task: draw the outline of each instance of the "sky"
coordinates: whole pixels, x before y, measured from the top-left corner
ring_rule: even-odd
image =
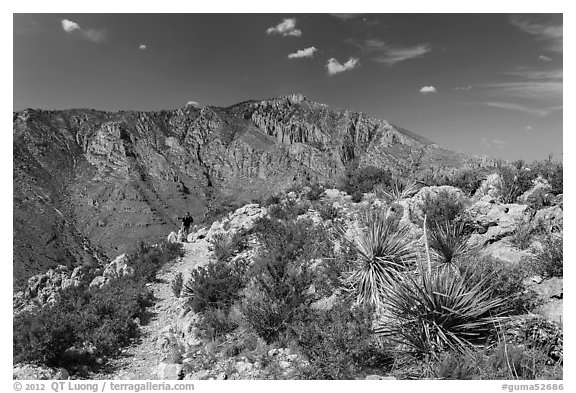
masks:
[[[193,102],[201,106],[226,106],[250,99],[262,99],[301,92],[310,100],[338,108],[355,110],[389,121],[453,150],[514,160],[546,159],[551,153],[557,159],[562,158],[563,79],[563,14],[292,14],[13,14],[13,109],[37,108],[48,109],[89,108],[113,111],[175,109]]]

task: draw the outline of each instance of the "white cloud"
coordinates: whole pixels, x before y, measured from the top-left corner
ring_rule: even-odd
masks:
[[[423,94],[436,93],[437,91],[435,87],[433,86],[424,86],[418,91]]]
[[[552,61],[552,58],[549,57],[544,55],[540,55],[538,58],[543,61],[547,62]]]
[[[526,131],[532,131],[533,129],[533,127],[529,125],[524,128]]]
[[[297,20],[294,18],[287,18],[277,25],[273,27],[268,28],[266,31],[267,34],[279,34],[283,36],[294,36],[298,37],[302,35],[302,31],[296,28],[296,24]]]
[[[336,74],[356,68],[359,64],[359,59],[357,58],[350,57],[349,60],[342,64],[335,58],[330,58],[327,63],[326,66],[329,76],[332,76]]]
[[[391,66],[397,63],[411,59],[421,57],[432,50],[429,44],[419,44],[412,46],[394,46],[390,45],[385,42],[378,39],[368,39],[364,41],[360,41],[349,39],[345,41],[360,48],[362,54],[366,55],[373,60]]]
[[[145,44],[139,44],[139,49],[141,50],[145,50],[147,49],[147,45]]]
[[[309,58],[313,57],[314,52],[318,51],[317,50],[314,46],[303,49],[297,51],[297,52],[289,54],[287,57],[291,59],[296,58]]]
[[[490,148],[492,147],[496,147],[497,149],[501,149],[506,146],[508,142],[498,139],[489,139],[484,137],[482,138],[481,139],[481,143],[485,146]]]
[[[541,41],[546,43],[546,49],[556,52],[563,52],[563,24],[562,15],[548,14],[543,15],[515,15],[510,18],[510,22],[524,32],[535,36],[537,40]]]
[[[470,91],[472,89],[472,85],[466,85],[464,86],[458,86],[454,88],[453,89],[453,90],[458,91]]]
[[[67,19],[63,19],[64,20],[61,20],[62,29],[68,33],[74,32],[72,31],[76,30],[80,30],[80,26],[77,23]]]
[[[186,104],[186,106],[191,106],[195,108],[199,108],[200,106],[200,104],[198,102],[194,101],[188,101]]]
[[[93,42],[100,43],[104,42],[108,39],[106,33],[104,30],[96,29],[85,29],[81,28],[79,24],[68,19],[64,19],[60,21],[64,31],[71,34],[77,32],[83,38]]]

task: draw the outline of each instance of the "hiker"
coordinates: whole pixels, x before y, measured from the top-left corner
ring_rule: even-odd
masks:
[[[187,212],[185,216],[180,218],[182,222],[181,229],[182,230],[184,239],[186,239],[189,233],[192,222],[193,224],[193,219],[189,212]]]

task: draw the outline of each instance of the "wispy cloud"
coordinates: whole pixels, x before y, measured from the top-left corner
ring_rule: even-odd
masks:
[[[78,34],[85,39],[97,43],[101,43],[106,42],[107,38],[107,34],[104,30],[91,28],[86,29],[82,28],[79,24],[73,21],[64,18],[61,22],[62,29],[69,34]]]
[[[139,49],[141,50],[145,50],[147,49],[147,45],[145,44],[139,44]]]
[[[549,57],[544,55],[540,55],[538,58],[543,61],[547,62],[552,61],[552,58]]]
[[[453,90],[458,91],[470,91],[472,89],[472,85],[467,85],[463,86],[457,86],[453,88]]]
[[[495,93],[513,98],[528,99],[544,102],[545,101],[552,102],[554,106],[561,105],[562,101],[563,85],[563,73],[562,69],[546,70],[527,69],[525,68],[503,73],[503,75],[510,77],[512,80],[496,83],[486,84],[483,86]]]
[[[419,44],[412,46],[393,46],[379,39],[369,39],[361,41],[349,39],[345,41],[360,48],[362,54],[375,61],[386,64],[390,66],[400,62],[424,56],[426,54],[432,50],[429,44]]]
[[[342,72],[351,70],[355,68],[359,65],[359,59],[357,58],[350,57],[349,60],[342,64],[335,58],[330,58],[327,63],[326,66],[329,76],[332,76]]]
[[[297,51],[297,52],[289,54],[288,57],[289,59],[300,58],[312,58],[314,53],[318,50],[314,46],[303,49]]]
[[[526,131],[532,131],[534,128],[532,126],[528,125],[529,126],[525,126],[524,129]]]
[[[277,25],[269,28],[266,31],[267,34],[279,34],[283,36],[294,36],[299,37],[302,35],[302,31],[296,28],[296,23],[297,21],[294,17],[285,19]]]
[[[199,108],[200,106],[200,104],[198,102],[194,101],[188,101],[186,104],[186,106],[190,106],[195,108]]]
[[[496,147],[497,149],[501,149],[506,146],[509,143],[505,141],[500,139],[489,139],[484,137],[482,138],[481,139],[481,144],[482,144],[487,147],[491,148],[492,147]]]
[[[344,21],[347,21],[352,19],[357,18],[363,15],[364,14],[358,13],[359,14],[349,13],[332,13],[330,15]]]
[[[436,93],[437,91],[437,89],[433,86],[424,86],[419,90],[421,94],[427,94]]]
[[[495,108],[507,110],[517,111],[539,116],[545,116],[555,109],[554,108],[544,109],[534,108],[519,104],[507,102],[496,102],[490,101],[488,102],[483,102],[484,105]]]
[[[536,37],[536,39],[545,43],[545,48],[551,51],[558,52],[563,52],[563,22],[561,14],[546,14],[544,15],[514,15],[510,17],[510,22],[521,30]]]

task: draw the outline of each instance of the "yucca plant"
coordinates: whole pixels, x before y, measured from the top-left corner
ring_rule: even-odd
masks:
[[[442,224],[438,224],[432,227],[429,233],[429,238],[428,240],[430,248],[437,258],[438,262],[442,265],[452,265],[460,257],[472,250],[468,243],[470,236],[465,230],[465,224],[463,221],[459,222],[451,222],[447,221]]]
[[[392,187],[390,190],[386,190],[386,188],[380,184],[374,187],[374,191],[377,197],[386,199],[391,202],[398,202],[404,199],[409,198],[418,192],[419,188],[418,184],[413,181],[404,181],[398,178],[395,178],[392,183]]]
[[[366,303],[378,306],[381,298],[381,293],[396,273],[403,270],[407,267],[413,265],[416,259],[415,247],[415,241],[410,238],[408,228],[392,218],[387,218],[383,212],[375,211],[369,211],[362,216],[360,221],[365,226],[361,230],[357,230],[351,235],[347,235],[343,229],[339,231],[341,238],[357,253],[357,258],[354,262],[353,267],[344,278],[344,283],[356,293],[357,303]]]
[[[384,314],[387,321],[376,329],[378,333],[418,354],[435,356],[442,351],[449,349],[471,354],[475,345],[483,343],[491,336],[496,322],[502,318],[502,310],[505,300],[493,297],[493,292],[489,286],[489,276],[474,285],[468,285],[465,279],[449,269],[439,269],[429,273],[422,271],[419,278],[409,275],[404,275],[390,282],[382,298]]]

